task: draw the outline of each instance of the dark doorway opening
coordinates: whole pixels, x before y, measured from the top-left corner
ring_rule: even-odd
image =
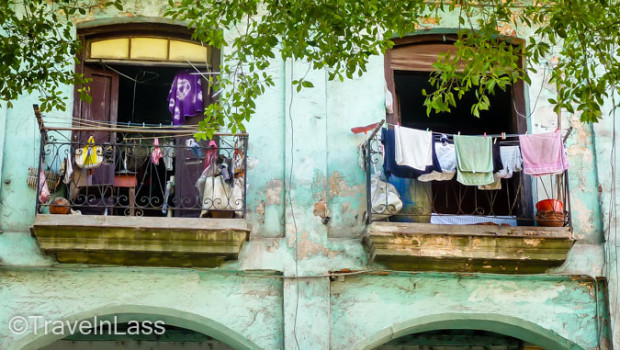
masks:
[[[425,98],[423,91],[431,93],[434,89],[429,81],[431,73],[427,72],[407,71],[398,71],[394,72],[394,83],[402,126],[423,130],[428,129],[437,132],[468,135],[497,134],[505,133],[510,134],[518,133],[518,129],[514,104],[512,87],[508,87],[505,91],[499,90],[490,98],[491,106],[489,110],[481,111],[480,117],[472,116],[471,107],[476,101],[475,93],[471,91],[465,94],[462,99],[457,101],[457,106],[448,113],[432,113],[428,116],[424,102]],[[515,173],[513,178],[502,180],[503,189],[499,190],[485,190],[470,186],[465,186],[459,183],[455,179],[448,181],[432,181],[429,195],[433,213],[440,214],[463,215],[481,215],[515,217],[524,217],[524,211],[520,201],[522,196],[521,173]],[[502,141],[505,145],[511,141]],[[499,152],[499,144],[497,144],[497,152]]]
[[[464,95],[462,99],[457,102],[457,106],[449,113],[432,113],[428,116],[424,104],[425,97],[422,90],[430,93],[435,90],[429,82],[430,72],[394,71],[395,86],[399,102],[401,117],[401,124],[406,127],[421,129],[429,128],[434,131],[455,134],[459,132],[465,134],[479,135],[485,132],[490,134],[511,133],[517,133],[516,125],[513,121],[514,112],[512,98],[512,88],[508,87],[505,91],[498,90],[491,98],[491,106],[489,110],[481,111],[479,119],[471,114],[471,107],[476,101],[474,92],[472,91]]]
[[[473,330],[438,330],[404,336],[391,341],[376,348],[376,350],[543,350],[543,348],[527,343],[520,339],[492,332]]]

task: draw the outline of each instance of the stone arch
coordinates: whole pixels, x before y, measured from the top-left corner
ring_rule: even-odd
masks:
[[[142,305],[119,305],[98,308],[64,317],[59,320],[72,322],[90,319],[95,317],[102,318],[111,317],[118,314],[120,320],[141,320],[145,319],[156,320],[162,320],[168,325],[180,327],[210,336],[219,340],[236,349],[259,349],[260,347],[243,335],[212,319],[197,314],[165,307],[158,307]],[[43,334],[43,327],[40,327],[36,334],[30,333],[26,336],[20,339],[6,350],[37,350],[42,347],[53,343],[65,337],[66,335]]]
[[[369,350],[386,343],[394,339],[411,334],[439,330],[457,329],[480,330],[488,331],[517,338],[542,347],[549,350],[554,349],[583,349],[582,347],[550,330],[544,328],[536,324],[523,319],[505,315],[476,313],[445,313],[425,316],[405,321],[383,329],[354,345],[351,349]]]

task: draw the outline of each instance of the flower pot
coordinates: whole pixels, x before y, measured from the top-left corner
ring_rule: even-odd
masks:
[[[563,204],[561,201],[554,199],[547,199],[539,201],[536,205],[536,208],[538,212],[543,212],[547,211],[558,212],[560,213],[563,212]]]
[[[538,226],[553,227],[560,227],[564,226],[565,221],[566,217],[566,213],[562,212],[552,211],[539,211],[536,215],[536,221]]]

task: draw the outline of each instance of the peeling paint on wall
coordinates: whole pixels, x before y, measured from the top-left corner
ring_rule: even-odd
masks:
[[[266,192],[266,200],[265,202],[267,206],[272,205],[281,205],[282,203],[281,199],[283,186],[283,181],[280,179],[276,179],[268,182]]]

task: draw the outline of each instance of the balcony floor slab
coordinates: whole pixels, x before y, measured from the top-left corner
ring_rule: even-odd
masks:
[[[369,232],[364,238],[364,243],[370,252],[371,260],[385,265],[391,269],[409,271],[481,272],[514,274],[523,273],[542,273],[550,268],[560,266],[566,259],[567,255],[574,241],[570,227],[517,227],[486,225],[445,225],[412,223],[373,222],[369,227]]]
[[[192,218],[96,216],[91,215],[37,215],[31,230],[43,252],[55,256],[59,262],[94,264],[200,267],[215,267],[221,265],[224,261],[237,259],[242,246],[249,237],[249,229],[245,219],[214,219]]]

